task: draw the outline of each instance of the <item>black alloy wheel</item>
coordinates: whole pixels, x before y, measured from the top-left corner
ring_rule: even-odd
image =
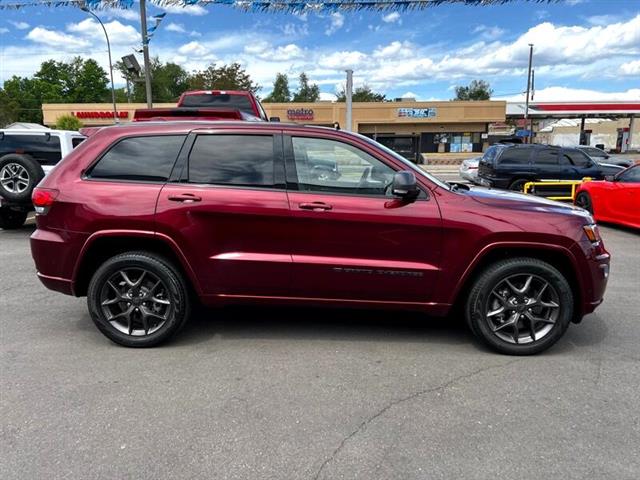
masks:
[[[467,321],[473,333],[491,348],[501,353],[516,355],[528,355],[538,353],[550,347],[562,336],[568,327],[573,314],[573,293],[565,277],[551,265],[538,259],[521,257],[500,261],[486,269],[476,280],[469,295],[466,312]]]
[[[580,192],[577,196],[575,200],[575,205],[580,207],[586,210],[593,215],[593,210],[592,203],[590,195],[586,192]]]
[[[116,256],[106,261],[96,272],[90,282],[87,297],[90,314],[95,324],[103,334],[116,343],[130,347],[151,347],[159,344],[175,334],[183,325],[189,316],[190,306],[187,284],[177,269],[169,262],[154,254],[143,252],[131,252]]]

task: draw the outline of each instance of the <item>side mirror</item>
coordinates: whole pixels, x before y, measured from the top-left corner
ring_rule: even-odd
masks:
[[[392,194],[407,200],[415,199],[419,194],[420,190],[418,188],[416,178],[413,172],[404,170],[395,173],[393,178],[392,187]]]
[[[274,116],[275,117],[270,117],[269,120],[271,122],[281,122],[280,117]]]

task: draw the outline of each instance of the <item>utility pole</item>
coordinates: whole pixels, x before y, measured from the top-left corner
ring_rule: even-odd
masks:
[[[146,9],[145,0],[140,0],[140,8],[141,26],[142,42],[144,66],[145,78],[145,84],[147,108],[152,108],[152,99],[151,76],[151,70],[148,47],[149,41],[147,29]]]
[[[525,125],[528,130],[528,143],[532,143],[532,124],[529,123],[529,102],[531,86],[532,74],[532,66],[533,48],[534,44],[529,44],[530,49],[529,53],[528,70],[527,84],[525,104],[525,113],[524,117],[525,121]]]
[[[346,101],[346,126],[345,130],[351,132],[352,130],[352,101],[353,79],[353,70],[349,69],[346,70],[347,76],[346,89],[345,93]]]

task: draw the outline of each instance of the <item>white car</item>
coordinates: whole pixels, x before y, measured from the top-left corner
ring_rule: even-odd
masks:
[[[479,166],[479,162],[482,157],[473,157],[475,158],[466,159],[462,162],[459,168],[459,174],[462,179],[469,182],[473,183],[477,183],[478,171]]]
[[[33,210],[31,202],[31,194],[33,189],[53,167],[87,137],[75,131],[54,130],[38,125],[29,124],[0,129],[0,229],[19,228],[25,221],[29,211]]]

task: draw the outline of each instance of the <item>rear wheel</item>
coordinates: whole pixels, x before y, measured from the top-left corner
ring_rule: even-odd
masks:
[[[509,186],[509,190],[520,192],[524,192],[524,188],[525,184],[529,182],[531,180],[527,179],[515,179]]]
[[[100,331],[111,340],[121,345],[129,347],[150,347],[158,345],[177,333],[189,317],[190,305],[187,285],[183,277],[171,263],[153,254],[142,252],[131,252],[118,255],[106,261],[96,272],[90,282],[87,295],[88,306],[92,319]]]
[[[544,351],[556,342],[567,329],[573,314],[573,293],[565,277],[556,269],[545,262],[532,258],[523,257],[501,261],[487,268],[475,281],[467,301],[466,314],[467,321],[474,334],[490,347],[498,352],[513,355],[530,355]]]
[[[590,195],[586,192],[580,192],[577,196],[575,200],[575,205],[580,207],[588,211],[589,213],[593,214],[593,208],[591,199]]]
[[[28,212],[22,211],[18,211],[10,209],[6,207],[2,207],[0,210],[0,228],[5,229],[16,229],[21,227],[25,222],[28,216]]]

